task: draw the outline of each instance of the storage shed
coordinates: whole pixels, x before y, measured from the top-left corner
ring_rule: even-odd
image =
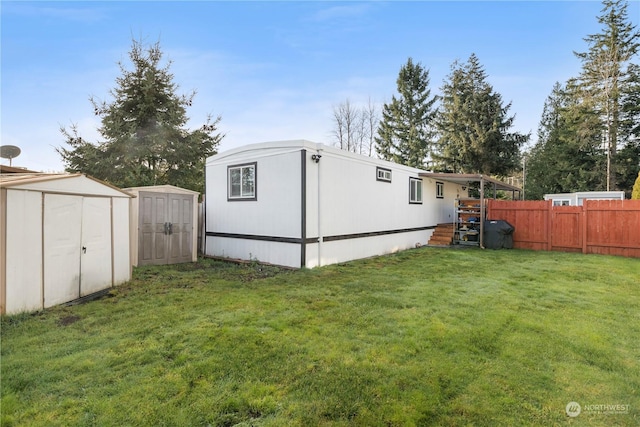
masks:
[[[208,157],[206,164],[206,206],[205,255],[251,260],[293,267],[313,267],[389,253],[426,244],[438,223],[453,222],[453,208],[456,197],[468,195],[461,185],[419,176],[424,171],[303,140],[253,144]]]
[[[198,192],[170,185],[160,185],[158,186],[135,187],[123,189],[138,197],[131,202],[131,257],[133,266],[193,262],[197,261]]]
[[[1,246],[0,273],[0,311],[4,314],[33,311],[71,301],[123,283],[131,279],[131,266],[129,246],[129,207],[131,195],[119,189],[83,174],[14,174],[0,176],[0,242]]]

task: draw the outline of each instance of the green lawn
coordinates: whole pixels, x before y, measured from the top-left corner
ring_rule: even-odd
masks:
[[[640,259],[514,250],[445,249],[425,247],[393,255],[310,270],[291,271],[251,264],[242,266],[204,259],[196,264],[135,269],[133,281],[95,302],[2,318],[1,365],[2,425],[47,426],[97,425],[186,426],[286,426],[536,425],[640,425]],[[578,417],[568,417],[564,408],[573,400],[583,407]]]

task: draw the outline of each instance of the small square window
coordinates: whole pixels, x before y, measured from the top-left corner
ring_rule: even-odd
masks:
[[[439,198],[444,198],[444,183],[442,182],[436,182],[436,197]]]
[[[410,190],[409,204],[422,204],[422,180],[418,178],[409,178]]]
[[[376,172],[376,176],[378,181],[389,182],[390,184],[391,180],[392,172],[390,169],[380,168],[382,167],[377,167]]]
[[[256,173],[257,165],[255,162],[249,164],[230,166],[228,168],[228,200],[257,200],[257,184]]]

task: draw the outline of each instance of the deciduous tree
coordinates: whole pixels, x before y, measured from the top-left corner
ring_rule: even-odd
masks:
[[[634,185],[633,188],[631,199],[638,200],[640,200],[640,172],[639,172]]]

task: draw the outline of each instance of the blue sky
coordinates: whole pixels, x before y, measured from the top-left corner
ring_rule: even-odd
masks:
[[[531,133],[534,141],[544,102],[556,81],[563,82],[579,73],[580,63],[572,52],[587,50],[583,37],[600,31],[596,18],[602,8],[599,1],[476,2],[289,1],[232,2],[210,1],[180,2],[158,1],[131,2],[21,2],[1,1],[1,144],[18,145],[23,153],[12,164],[44,171],[61,171],[64,166],[54,148],[65,144],[58,128],[76,123],[83,138],[98,141],[99,118],[94,116],[89,97],[110,101],[109,91],[121,74],[116,62],[123,61],[127,67],[132,37],[150,43],[159,41],[182,93],[197,91],[193,106],[188,110],[190,128],[200,127],[209,113],[222,116],[220,131],[226,134],[219,151],[257,142],[300,138],[331,144],[332,108],[347,99],[356,106],[371,100],[380,106],[395,94],[397,73],[409,56],[430,70],[432,93],[438,93],[455,59],[464,61],[474,52],[486,70],[490,82],[506,102],[512,101],[511,113],[516,115],[514,130]],[[629,16],[635,25],[640,19],[640,2],[629,3]]]

